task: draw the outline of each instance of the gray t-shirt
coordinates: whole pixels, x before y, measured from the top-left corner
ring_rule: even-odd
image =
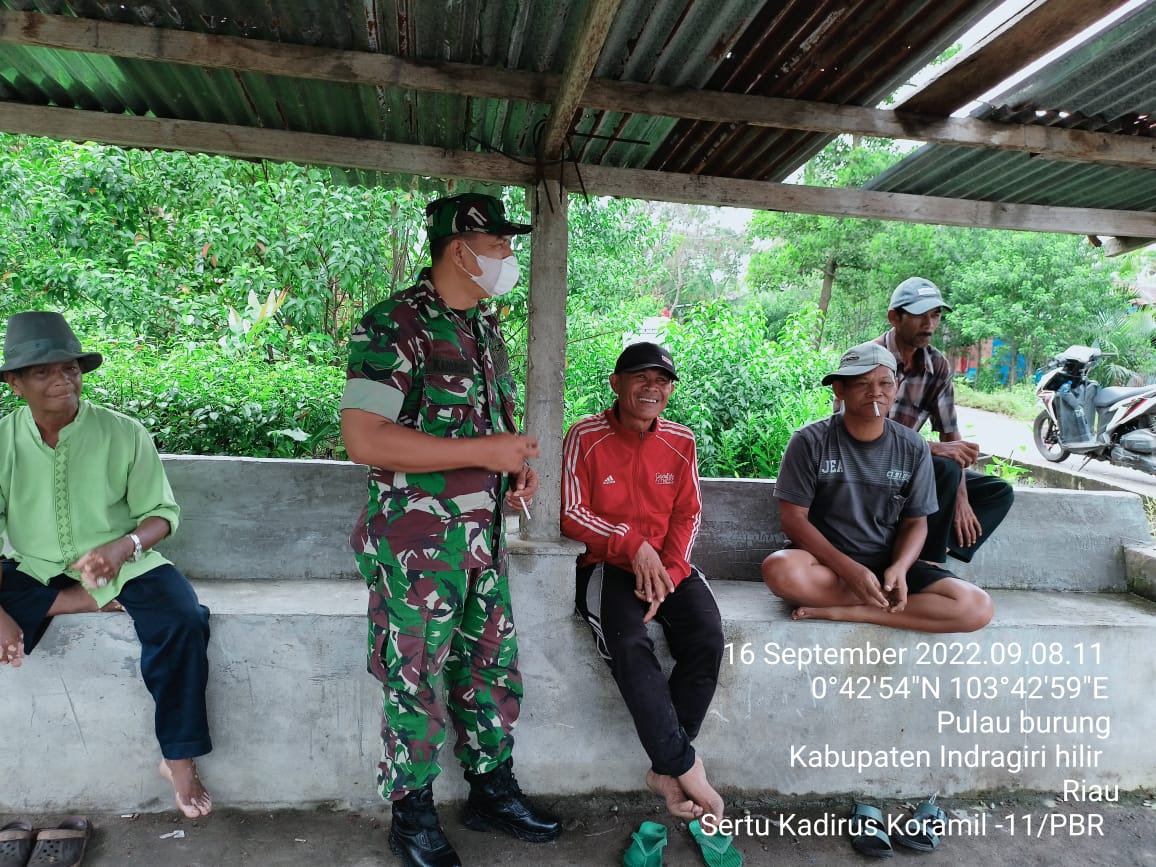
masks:
[[[919,434],[890,420],[885,420],[884,434],[873,442],[858,441],[846,431],[841,413],[805,426],[793,434],[784,455],[776,485],[777,498],[809,509],[809,519],[835,548],[854,558],[891,553],[900,519],[930,515],[938,510],[929,447]]]

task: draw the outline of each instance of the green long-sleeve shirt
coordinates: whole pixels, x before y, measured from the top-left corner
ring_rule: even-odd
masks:
[[[19,562],[21,571],[44,583],[63,573],[79,579],[68,567],[83,554],[134,531],[146,517],[163,517],[175,532],[180,512],[151,437],[140,423],[120,413],[81,400],[77,418],[61,430],[56,448],[46,446],[27,406],[23,406],[0,419],[0,534],[6,531],[13,558]],[[104,587],[89,591],[101,606],[117,596],[126,581],[170,561],[152,549],[138,562],[126,562],[115,579]]]

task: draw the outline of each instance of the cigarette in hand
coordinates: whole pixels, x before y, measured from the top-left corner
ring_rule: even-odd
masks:
[[[879,417],[880,415],[879,407],[877,402],[873,402],[874,411],[875,417]]]
[[[519,497],[519,501],[523,512],[527,521],[531,521],[531,516],[524,498]]]

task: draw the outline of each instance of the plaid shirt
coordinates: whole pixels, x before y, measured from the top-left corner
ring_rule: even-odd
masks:
[[[943,353],[931,346],[915,351],[910,369],[905,368],[895,341],[895,333],[893,328],[875,341],[892,352],[896,361],[899,383],[895,401],[889,413],[889,418],[918,432],[930,417],[932,428],[941,435],[955,433],[959,430],[954,405],[954,393],[950,366]]]

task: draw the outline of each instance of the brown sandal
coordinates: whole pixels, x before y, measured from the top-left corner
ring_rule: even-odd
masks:
[[[83,860],[87,843],[92,831],[91,825],[87,818],[80,816],[71,816],[62,821],[55,829],[44,829],[37,833],[35,846],[26,867],[46,867],[50,865],[57,867],[79,867]]]

